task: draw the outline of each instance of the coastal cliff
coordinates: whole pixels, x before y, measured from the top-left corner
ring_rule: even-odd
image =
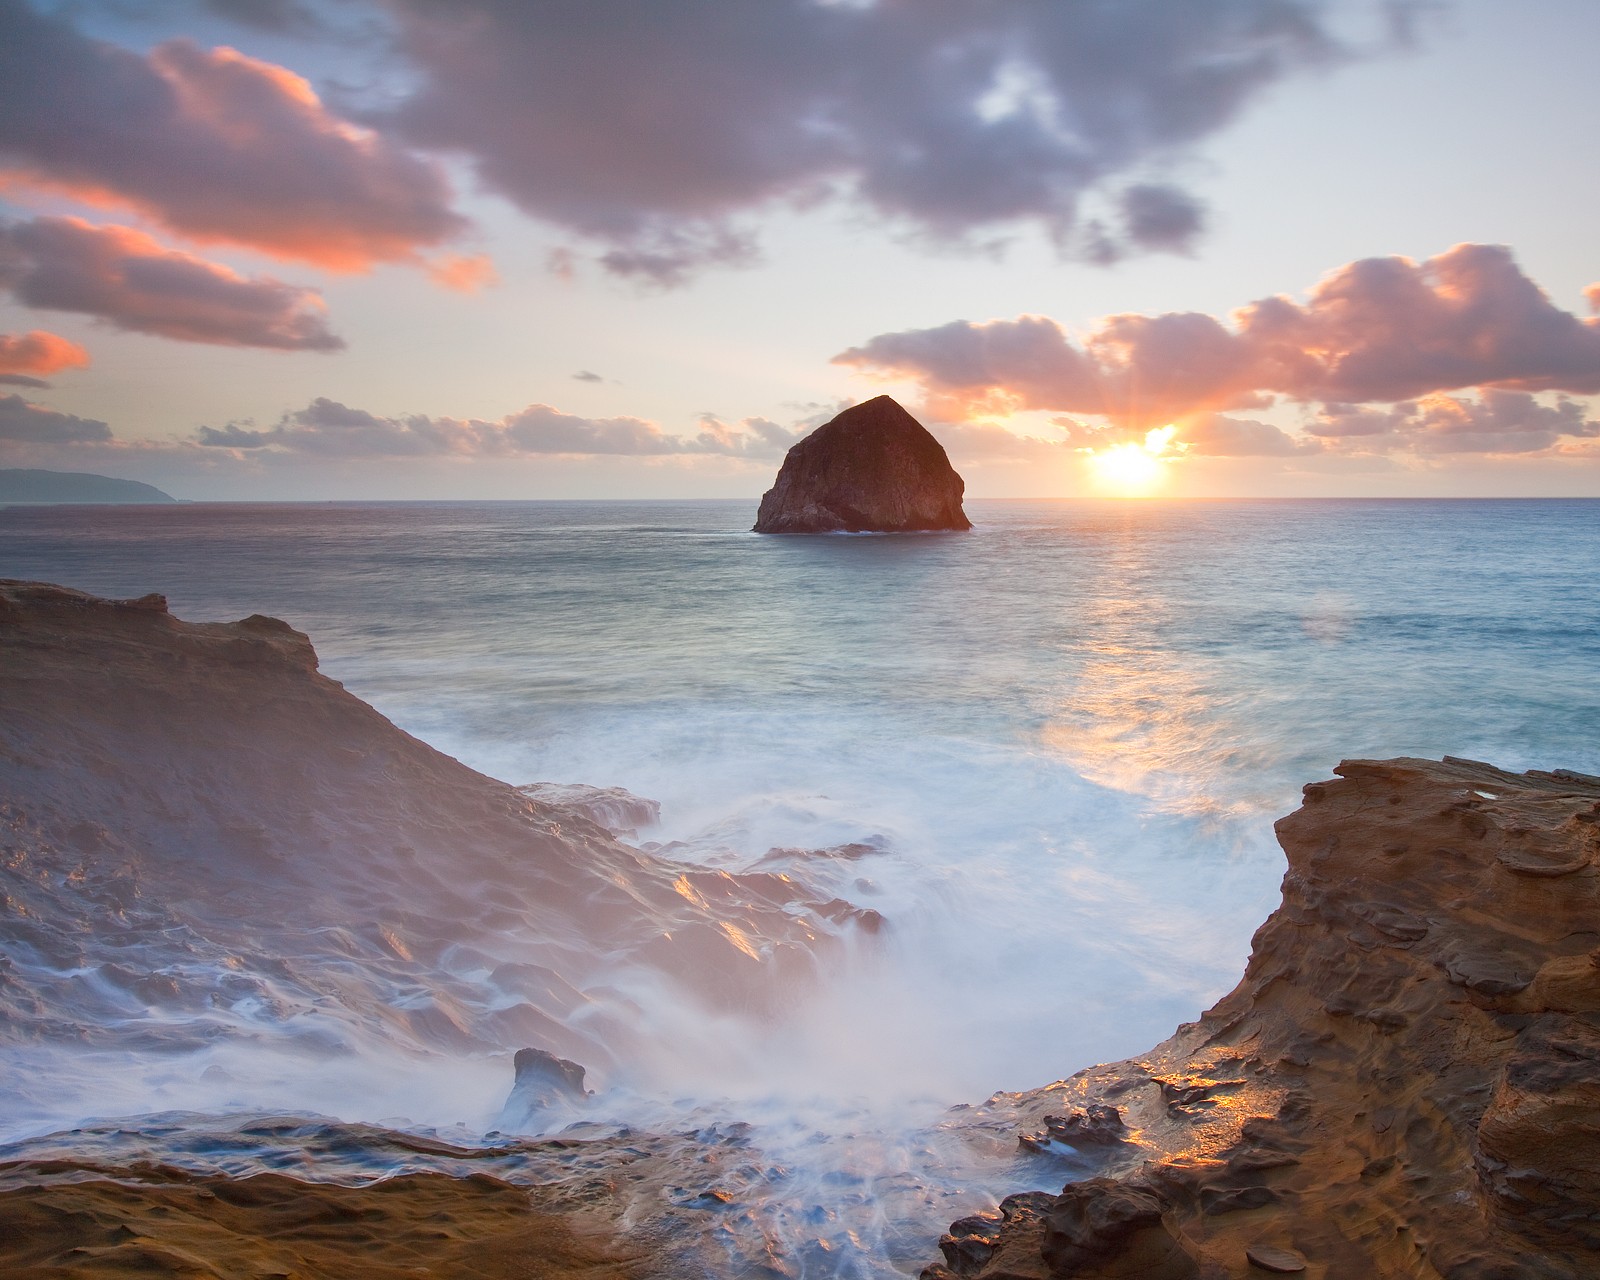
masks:
[[[1276,824],[1289,863],[1280,907],[1257,933],[1243,981],[1199,1020],[1140,1058],[1093,1068],[1034,1092],[993,1097],[980,1113],[1014,1122],[1025,1148],[1078,1174],[1059,1196],[1028,1193],[952,1225],[925,1277],[1184,1280],[1299,1273],[1312,1279],[1578,1280],[1600,1271],[1600,779],[1565,771],[1511,774],[1481,763],[1450,759],[1343,762],[1336,780],[1306,786],[1303,807]]]

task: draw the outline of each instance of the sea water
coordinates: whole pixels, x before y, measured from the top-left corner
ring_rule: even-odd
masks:
[[[640,835],[712,865],[744,867],[772,846],[876,845],[844,892],[888,919],[881,951],[777,1025],[668,1033],[646,1076],[657,1096],[815,1129],[831,1114],[886,1132],[909,1101],[938,1106],[1045,1083],[1086,1065],[1142,1051],[1197,1014],[1238,979],[1252,931],[1275,905],[1284,863],[1270,825],[1344,757],[1468,755],[1510,768],[1600,768],[1600,501],[969,502],[975,529],[960,535],[769,537],[752,534],[753,502],[604,502],[238,505],[0,509],[0,573],[122,597],[161,591],[178,617],[207,621],[270,613],[311,634],[325,671],[411,733],[503,780],[617,784],[662,803],[661,826]],[[338,1115],[363,1120],[396,1114],[393,1098],[352,1095]],[[475,1114],[411,1114],[419,1122],[486,1124],[494,1098]]]

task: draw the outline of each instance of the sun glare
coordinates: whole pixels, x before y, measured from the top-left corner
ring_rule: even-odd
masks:
[[[1096,486],[1120,496],[1131,497],[1147,496],[1158,487],[1165,475],[1165,459],[1175,454],[1172,443],[1177,428],[1171,426],[1150,430],[1142,442],[1125,442],[1102,449],[1089,457]]]

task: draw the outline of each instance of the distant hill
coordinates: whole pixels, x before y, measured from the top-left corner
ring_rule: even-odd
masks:
[[[148,484],[87,473],[68,473],[45,470],[17,469],[0,469],[0,504],[13,503],[63,504],[74,503],[131,504],[178,502],[172,496]]]

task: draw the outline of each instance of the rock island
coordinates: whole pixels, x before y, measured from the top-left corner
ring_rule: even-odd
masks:
[[[937,440],[891,397],[884,395],[848,408],[789,449],[773,487],[763,497],[753,531],[760,533],[893,532],[960,531],[972,528],[962,506],[964,483]]]

